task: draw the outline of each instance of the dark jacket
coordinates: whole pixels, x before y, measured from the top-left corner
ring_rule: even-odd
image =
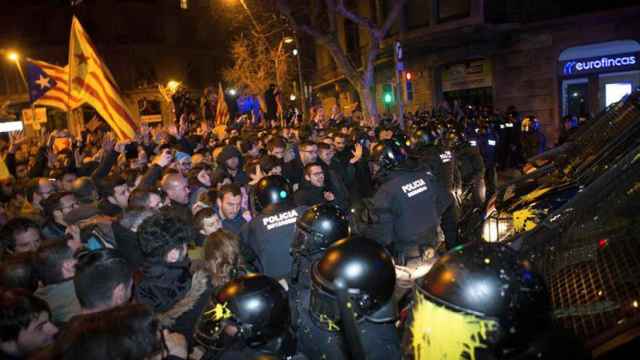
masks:
[[[318,204],[323,204],[328,201],[324,198],[324,192],[327,191],[325,187],[317,187],[313,185],[309,182],[304,179],[300,187],[293,195],[295,204],[298,206],[312,206]]]
[[[292,187],[296,184],[301,187],[301,184],[304,179],[304,166],[298,156],[290,161],[284,164],[282,168],[282,173],[284,177],[288,180]]]
[[[207,304],[211,293],[208,278],[204,272],[196,272],[193,276],[189,270],[189,260],[179,263],[171,264],[160,261],[149,261],[144,265],[142,279],[136,287],[134,295],[137,302],[150,306],[156,312],[156,317],[162,325],[182,334],[186,337],[188,342],[192,341],[194,327],[200,315]]]
[[[134,271],[139,269],[143,266],[144,260],[144,256],[139,246],[137,238],[137,234],[122,226],[118,223],[113,223],[112,228],[115,240],[116,248],[120,251],[123,256],[129,263],[131,267]]]
[[[120,216],[124,213],[124,209],[123,209],[117,205],[113,204],[106,199],[101,199],[98,203],[97,205],[98,209],[102,214],[114,217],[119,216]]]
[[[49,220],[45,224],[42,228],[42,234],[46,240],[52,240],[64,238],[66,229],[64,226],[57,223],[53,221]]]

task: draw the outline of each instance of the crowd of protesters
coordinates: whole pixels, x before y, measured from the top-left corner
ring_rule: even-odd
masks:
[[[135,139],[120,142],[105,127],[73,136],[64,128],[27,137],[22,133],[11,133],[0,140],[0,150],[9,174],[0,180],[0,351],[3,359],[178,359],[197,358],[199,344],[193,330],[218,290],[240,273],[264,271],[246,234],[253,219],[261,215],[255,199],[255,186],[265,176],[282,176],[291,187],[294,206],[307,207],[319,204],[333,204],[349,212],[373,197],[379,187],[378,169],[370,164],[372,147],[389,140],[410,148],[418,130],[428,133],[434,143],[457,157],[456,178],[449,187],[459,195],[479,176],[486,185],[475,206],[496,190],[498,171],[522,166],[527,158],[543,152],[547,146],[537,118],[510,109],[501,115],[484,108],[443,107],[405,115],[403,127],[395,117],[367,120],[357,112],[347,117],[336,108],[332,111],[316,110],[305,123],[295,114],[280,120],[253,122],[239,116],[224,127],[183,114],[174,125],[154,128],[143,124]],[[575,127],[571,119],[566,119],[566,132]]]

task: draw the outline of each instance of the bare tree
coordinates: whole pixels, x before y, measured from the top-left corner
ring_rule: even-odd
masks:
[[[309,1],[302,1],[306,6],[302,12],[303,16],[293,10],[292,1],[288,0],[276,0],[277,8],[289,21],[296,29],[312,37],[329,51],[338,68],[358,93],[366,113],[371,116],[378,116],[375,87],[375,63],[379,53],[382,41],[398,17],[407,0],[394,0],[392,9],[384,20],[377,23],[371,19],[361,15],[345,6],[344,0],[311,0],[311,12],[309,12]],[[358,68],[340,44],[336,23],[337,16],[341,16],[356,24],[361,28],[366,30],[369,36],[369,42],[366,54],[366,60],[362,69]]]
[[[271,83],[279,85],[285,91],[290,88],[290,84],[294,74],[290,61],[284,51],[278,47],[271,48],[268,43],[253,35],[241,36],[232,42],[231,49],[231,56],[233,60],[233,66],[224,70],[223,74],[225,81],[242,87],[254,95],[262,95]]]

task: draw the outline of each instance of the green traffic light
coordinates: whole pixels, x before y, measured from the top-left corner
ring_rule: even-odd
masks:
[[[385,94],[383,99],[386,104],[388,104],[392,103],[393,99],[392,95],[390,93],[386,93],[388,94]]]

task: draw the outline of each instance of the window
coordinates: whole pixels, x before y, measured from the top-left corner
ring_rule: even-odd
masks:
[[[625,96],[632,92],[632,83],[610,83],[605,85],[606,107],[620,100]]]
[[[470,16],[470,0],[437,0],[438,10],[438,20],[441,22],[458,19]]]
[[[180,8],[183,10],[187,10],[189,7],[189,0],[180,0]]]

